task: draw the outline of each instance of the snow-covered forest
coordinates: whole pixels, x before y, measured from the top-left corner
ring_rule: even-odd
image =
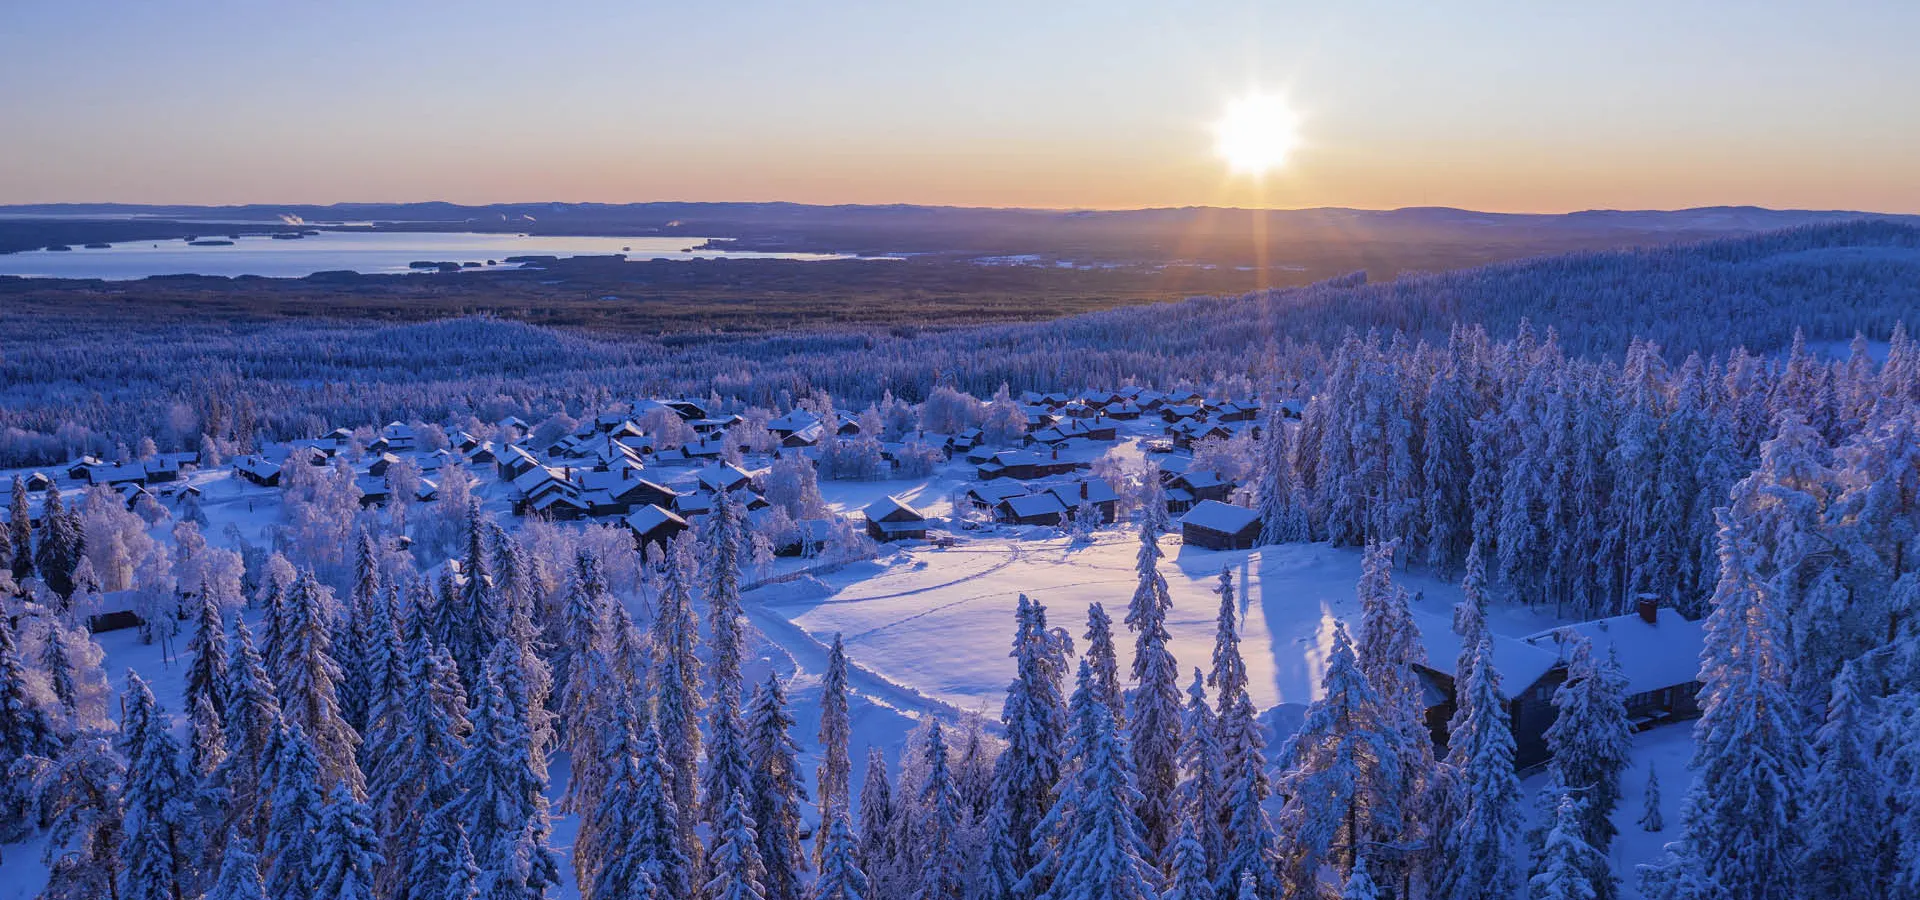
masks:
[[[963,331],[694,340],[666,348],[484,319],[398,327],[272,324],[115,330],[86,324],[7,345],[0,463],[16,465],[0,553],[0,897],[789,900],[1416,900],[1770,900],[1920,896],[1920,353],[1899,319],[1920,308],[1920,229],[1858,223],[1689,247],[1549,259],[1371,286],[1353,278],[1305,289]],[[1004,483],[1002,447],[1085,472],[1050,525],[982,523],[962,493]],[[539,493],[597,486],[588,458],[608,482],[658,478],[674,505],[649,519],[558,521]],[[1204,547],[1190,496],[1205,483],[1255,524],[1251,545]],[[1112,439],[1067,435],[1072,410],[1142,412],[1141,384],[1168,391],[1164,418],[1111,422]],[[167,497],[63,475],[133,465],[188,470]],[[1696,630],[1679,681],[1647,681],[1677,661],[1610,629]],[[913,537],[896,545],[875,511],[905,495],[928,510]],[[713,466],[696,472],[668,461],[711,448]],[[700,397],[698,417],[645,397]]]
[[[1373,284],[1357,275],[1306,288],[1124,309],[1035,324],[925,331],[909,320],[887,329],[744,337],[716,334],[614,339],[493,318],[387,326],[340,320],[250,320],[243,310],[217,309],[217,321],[149,322],[102,297],[99,309],[0,309],[0,465],[48,464],[152,437],[162,450],[194,450],[203,432],[251,449],[259,440],[316,437],[336,425],[474,416],[484,421],[599,409],[625,397],[715,394],[766,407],[788,406],[816,390],[864,404],[886,393],[919,402],[943,383],[983,397],[1004,381],[1015,390],[1073,390],[1133,382],[1161,386],[1265,388],[1312,385],[1328,371],[1328,354],[1349,328],[1442,343],[1455,323],[1479,324],[1501,340],[1513,337],[1523,319],[1558,334],[1569,354],[1616,360],[1634,339],[1651,341],[1677,361],[1692,353],[1723,357],[1738,346],[1764,356],[1784,348],[1797,328],[1817,345],[1849,340],[1857,330],[1881,340],[1920,304],[1920,229],[1886,221],[1817,226],[1698,245],[1564,256]]]

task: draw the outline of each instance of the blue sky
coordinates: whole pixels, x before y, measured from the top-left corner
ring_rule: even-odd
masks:
[[[127,2],[10,0],[0,34],[0,201],[325,202],[344,200],[770,200],[1102,207],[1208,204],[1387,207],[1429,204],[1530,211],[1744,204],[1920,212],[1920,3],[1620,3],[1140,2],[807,3],[491,2]],[[1211,150],[1210,124],[1231,99],[1252,90],[1283,93],[1300,114],[1301,146],[1287,166],[1260,179],[1230,174]]]

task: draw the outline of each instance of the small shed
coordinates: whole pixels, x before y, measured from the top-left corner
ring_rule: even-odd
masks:
[[[1186,544],[1215,550],[1250,549],[1258,540],[1260,526],[1259,513],[1252,509],[1232,505],[1215,500],[1202,500],[1186,513],[1181,522],[1183,539]]]
[[[927,531],[926,519],[923,513],[896,497],[887,496],[865,508],[868,535],[879,541],[890,541],[910,539],[924,539]]]

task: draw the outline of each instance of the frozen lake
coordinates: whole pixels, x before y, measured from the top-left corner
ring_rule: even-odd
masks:
[[[195,246],[182,239],[115,243],[105,248],[74,247],[65,251],[39,250],[0,255],[0,275],[121,280],[167,275],[302,277],[318,272],[347,270],[367,274],[407,272],[412,261],[476,263],[483,269],[504,267],[506,257],[537,255],[564,257],[624,254],[632,259],[771,258],[804,259],[844,258],[828,254],[690,251],[709,239],[698,237],[610,237],[464,233],[357,232],[324,231],[292,241],[257,234],[232,238],[210,228],[200,241],[232,241],[225,246]],[[500,264],[487,268],[488,259]]]

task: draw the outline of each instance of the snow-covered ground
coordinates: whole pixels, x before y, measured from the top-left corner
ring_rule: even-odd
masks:
[[[995,722],[1013,667],[1008,655],[1016,599],[1023,592],[1047,606],[1050,624],[1083,634],[1087,605],[1098,601],[1118,623],[1136,583],[1137,533],[1124,525],[1102,529],[1083,545],[1050,528],[956,529],[952,546],[921,544],[892,548],[877,560],[818,570],[812,560],[782,559],[773,574],[790,576],[748,590],[742,600],[756,633],[747,678],[763,678],[769,667],[788,679],[804,773],[813,774],[820,682],[832,636],[842,633],[852,662],[854,788],[863,782],[867,746],[881,747],[896,764],[899,746],[921,716],[978,712]],[[1174,602],[1168,625],[1183,670],[1208,665],[1219,599],[1214,589],[1224,569],[1234,583],[1253,698],[1262,708],[1309,703],[1316,696],[1336,619],[1356,624],[1360,551],[1312,543],[1218,552],[1183,545],[1176,533],[1161,538],[1162,565]],[[1636,738],[1633,770],[1626,776],[1613,860],[1631,899],[1633,866],[1655,859],[1662,844],[1676,834],[1691,748],[1690,724],[1653,730]],[[279,490],[260,488],[216,470],[188,475],[201,490],[211,544],[266,543],[266,528],[277,520]],[[952,515],[951,498],[972,483],[970,468],[956,461],[926,479],[822,484],[823,495],[835,512],[853,514],[886,494],[900,496],[937,519]],[[99,635],[116,689],[130,667],[148,679],[184,734],[178,699],[183,694],[184,660],[169,661],[130,630]],[[0,900],[28,900],[45,881],[39,839],[0,847]],[[1460,594],[1457,585],[1415,568],[1394,572],[1395,581],[1412,592],[1422,625],[1444,623]],[[1499,607],[1489,623],[1497,634],[1519,637],[1559,624],[1547,611]],[[1659,766],[1668,831],[1649,835],[1638,824],[1648,763]],[[503,487],[486,474],[476,490],[492,513],[511,522]],[[556,815],[553,843],[568,853],[578,822]],[[567,769],[563,753],[554,760],[555,798]],[[1131,636],[1118,634],[1123,672],[1131,656]],[[568,867],[561,898],[577,897]],[[1297,711],[1283,710],[1272,722],[1293,722]],[[1139,454],[1136,441],[1127,440],[1121,453]],[[1527,780],[1529,793],[1539,788],[1538,776]]]

